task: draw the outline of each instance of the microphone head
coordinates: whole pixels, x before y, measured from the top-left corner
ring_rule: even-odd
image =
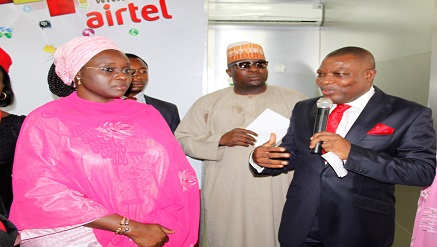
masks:
[[[333,103],[331,99],[326,97],[323,97],[319,99],[316,104],[317,104],[317,108],[328,108],[328,109],[332,107]]]

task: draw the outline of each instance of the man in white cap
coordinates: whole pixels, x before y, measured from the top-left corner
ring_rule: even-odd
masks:
[[[246,128],[255,118],[268,108],[289,119],[295,103],[307,97],[298,92],[265,84],[268,76],[267,62],[262,47],[257,44],[246,42],[240,42],[229,45],[227,51],[227,73],[233,80],[233,86],[209,94],[198,99],[187,113],[176,130],[175,135],[187,155],[204,161],[204,179],[202,191],[203,204],[202,241],[203,246],[214,247],[244,246],[257,247],[270,247],[279,246],[277,239],[279,223],[288,185],[292,178],[292,173],[284,174],[274,177],[266,177],[254,176],[249,170],[248,158],[250,153],[254,148],[257,134]]]

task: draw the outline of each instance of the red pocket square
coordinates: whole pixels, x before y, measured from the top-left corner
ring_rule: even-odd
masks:
[[[390,135],[394,133],[395,129],[391,127],[381,123],[379,123],[375,125],[367,134],[372,135]]]

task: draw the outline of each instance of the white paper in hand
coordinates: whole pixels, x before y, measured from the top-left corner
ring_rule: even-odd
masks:
[[[276,136],[276,141],[275,145],[279,143],[279,142],[285,135],[287,131],[289,124],[289,119],[274,111],[268,108],[260,114],[246,129],[250,130],[258,134],[258,137],[255,137],[257,141],[255,147],[262,145],[270,139],[270,134],[275,132]]]

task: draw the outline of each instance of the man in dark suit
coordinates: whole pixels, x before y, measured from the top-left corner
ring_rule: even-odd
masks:
[[[130,59],[131,67],[137,69],[137,73],[133,76],[131,84],[125,95],[128,98],[137,100],[139,102],[149,104],[156,108],[161,114],[168,124],[173,133],[179,124],[180,122],[180,118],[177,107],[175,104],[151,97],[144,94],[143,92],[146,87],[148,83],[148,65],[143,59],[136,55],[130,53],[126,53],[126,56]]]
[[[335,133],[326,131],[313,134],[318,97],[298,102],[293,111],[289,128],[279,147],[274,147],[275,137],[273,133],[270,141],[255,149],[251,157],[252,170],[257,173],[274,175],[293,169],[295,173],[287,194],[287,200],[283,211],[279,233],[279,241],[283,247],[315,246],[338,247],[387,247],[393,245],[395,224],[395,184],[418,186],[427,186],[431,184],[435,175],[436,139],[430,109],[415,103],[386,94],[372,84],[376,74],[374,56],[368,51],[358,47],[345,47],[334,51],[327,55],[318,69],[316,82],[324,96],[331,99],[334,104],[331,110],[341,104],[347,104],[351,106],[344,114]],[[333,162],[326,155],[331,155],[340,162],[340,169],[347,173],[345,176],[337,174],[332,167]],[[320,141],[326,154],[314,154],[309,151]]]

